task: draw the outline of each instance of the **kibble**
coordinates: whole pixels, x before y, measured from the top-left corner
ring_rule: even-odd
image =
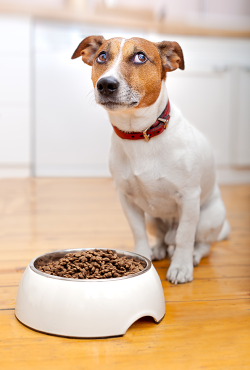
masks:
[[[37,267],[40,271],[50,275],[66,278],[81,279],[106,279],[122,277],[135,274],[145,269],[146,263],[138,259],[132,258],[128,258],[125,256],[120,257],[110,249],[104,250],[94,249],[96,250],[90,250],[72,253],[68,253],[62,258],[56,261]]]

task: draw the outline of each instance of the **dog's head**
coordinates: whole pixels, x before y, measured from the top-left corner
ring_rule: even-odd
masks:
[[[154,43],[141,38],[121,39],[123,38],[114,38],[106,40],[101,36],[89,36],[81,42],[73,54],[72,59],[82,56],[82,61],[92,67],[92,79],[94,87],[96,102],[108,110],[120,110],[150,106],[156,101],[160,93],[162,80],[166,78],[166,73],[174,70],[178,68],[184,70],[184,60],[182,50],[177,42],[164,41],[159,43]]]

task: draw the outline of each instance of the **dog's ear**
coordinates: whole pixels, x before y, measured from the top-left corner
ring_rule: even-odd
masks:
[[[103,36],[90,36],[86,38],[78,45],[78,46],[71,58],[72,59],[78,58],[78,57],[82,56],[82,58],[83,62],[91,66],[93,65],[93,62],[94,56],[101,46],[105,40]]]
[[[170,72],[175,70],[179,67],[183,71],[185,67],[184,63],[184,59],[182,50],[180,46],[177,42],[163,41],[162,42],[156,43],[155,44],[160,54],[160,55],[162,62],[163,72],[163,76],[165,76],[166,72]]]

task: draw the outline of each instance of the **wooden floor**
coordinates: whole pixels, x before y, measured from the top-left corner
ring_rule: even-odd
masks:
[[[17,321],[14,315],[15,299],[20,279],[25,268],[32,258],[43,253],[59,249],[89,247],[105,247],[132,250],[133,246],[131,233],[116,196],[114,187],[110,179],[31,179],[29,180],[0,180],[0,368],[4,370],[9,369],[53,369],[79,369],[83,370],[104,369],[185,370],[200,369],[237,370],[250,369],[250,186],[240,186],[222,187],[222,192],[232,229],[230,240],[214,244],[210,256],[202,261],[200,266],[195,269],[193,283],[173,286],[164,279],[170,262],[166,260],[154,263],[162,281],[166,302],[166,316],[158,326],[149,318],[140,319],[129,329],[124,337],[96,340],[78,340],[50,336],[33,331],[25,327]]]

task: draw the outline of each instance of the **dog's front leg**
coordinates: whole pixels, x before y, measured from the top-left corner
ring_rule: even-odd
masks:
[[[174,284],[189,282],[193,280],[193,252],[194,248],[195,234],[199,217],[200,207],[200,195],[193,197],[193,195],[189,197],[187,196],[179,197],[177,200],[179,208],[179,225],[177,230],[176,239],[176,246],[171,262],[170,266],[167,273],[167,280]]]
[[[120,192],[118,192],[120,201],[133,233],[134,240],[135,246],[135,252],[148,258],[151,259],[152,253],[150,246],[149,246],[147,234],[146,232],[145,217],[144,211],[137,206],[137,205],[130,201],[130,200],[127,196]]]

